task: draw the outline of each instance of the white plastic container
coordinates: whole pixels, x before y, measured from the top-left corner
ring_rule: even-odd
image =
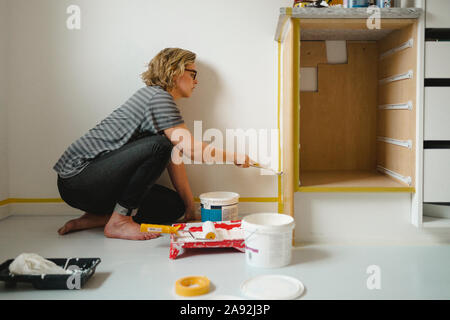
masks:
[[[295,226],[294,219],[290,216],[284,214],[274,213],[257,213],[245,217],[242,221],[241,226],[244,232],[245,246],[245,254],[247,263],[252,266],[267,268],[275,268],[285,266],[291,262],[292,254],[292,232]]]
[[[238,210],[239,194],[232,192],[208,192],[200,195],[201,209],[202,222],[209,221],[229,221],[238,219]]]

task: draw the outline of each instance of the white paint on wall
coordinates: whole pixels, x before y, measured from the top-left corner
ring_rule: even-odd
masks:
[[[277,81],[273,37],[280,6],[291,5],[289,0],[282,3],[271,1],[213,1],[201,0],[193,1],[99,0],[94,1],[80,0],[66,1],[44,0],[37,1],[15,0],[11,2],[11,20],[10,24],[11,56],[10,96],[9,133],[10,152],[9,156],[10,190],[11,197],[36,198],[52,198],[59,197],[56,186],[56,174],[51,168],[68,145],[104,118],[143,85],[139,77],[152,57],[162,48],[174,46],[190,49],[198,54],[199,85],[191,98],[178,102],[188,127],[192,128],[194,120],[202,120],[204,128],[232,129],[237,128],[272,129],[277,127],[276,108]],[[205,191],[224,190],[235,191],[244,196],[277,196],[277,181],[275,177],[261,176],[256,169],[242,169],[226,166],[214,169],[198,165],[190,165],[188,171],[194,196]],[[66,27],[67,5],[78,5],[81,12],[80,30],[71,30]]]
[[[9,195],[8,161],[8,117],[7,94],[7,82],[8,72],[7,68],[8,50],[8,7],[7,0],[0,0],[0,201],[7,199]],[[9,215],[8,205],[0,206],[0,218],[3,218]]]

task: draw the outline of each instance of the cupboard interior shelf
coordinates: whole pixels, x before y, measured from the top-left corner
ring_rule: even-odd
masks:
[[[385,175],[375,171],[310,171],[305,172],[301,171],[301,184],[298,191],[301,192],[401,192],[410,193],[415,192],[414,186],[413,188],[404,183],[395,180]]]

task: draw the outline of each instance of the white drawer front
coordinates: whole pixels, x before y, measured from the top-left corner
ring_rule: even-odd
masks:
[[[450,140],[450,87],[426,87],[425,90],[424,123],[424,140]]]
[[[450,202],[450,149],[424,149],[424,202]]]
[[[450,55],[450,42],[425,42],[425,78],[450,78],[450,63],[449,59]]]
[[[426,28],[450,28],[450,0],[426,0]]]

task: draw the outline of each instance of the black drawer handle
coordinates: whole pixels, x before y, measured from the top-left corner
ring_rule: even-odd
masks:
[[[425,41],[450,41],[450,28],[427,28],[425,31]]]
[[[438,78],[427,78],[424,83],[425,87],[450,87],[450,79]]]
[[[424,149],[450,149],[450,141],[446,141],[442,140],[443,141],[424,141]]]

